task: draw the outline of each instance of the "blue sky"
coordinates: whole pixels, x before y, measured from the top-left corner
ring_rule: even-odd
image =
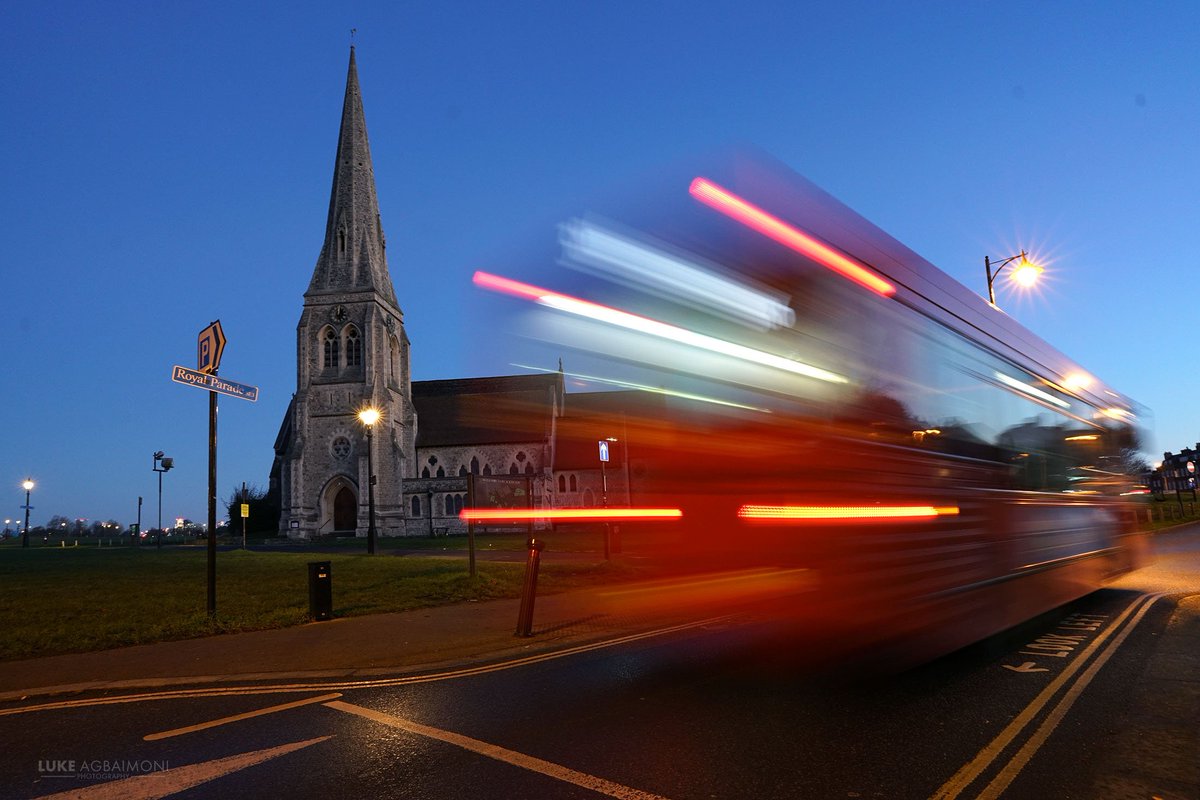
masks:
[[[1037,297],[1002,291],[997,302],[1018,320],[1155,413],[1151,455],[1199,441],[1191,362],[1198,241],[1200,104],[1194,46],[1200,35],[1200,6],[1190,3],[607,3],[46,3],[6,4],[0,12],[0,176],[0,267],[5,287],[1,465],[11,488],[2,518],[19,514],[22,478],[35,477],[35,525],[55,514],[132,522],[139,494],[146,498],[142,524],[154,524],[156,485],[150,455],[159,448],[177,460],[164,482],[163,518],[206,518],[206,394],[169,381],[172,364],[193,365],[198,331],[219,317],[228,337],[221,376],[260,386],[259,402],[221,402],[218,496],[244,481],[266,485],[276,431],[295,385],[295,325],[323,236],[351,28],[356,28],[357,56],[392,275],[413,347],[414,380],[512,371],[502,354],[485,351],[487,332],[467,318],[472,272],[534,225],[567,216],[581,197],[631,181],[672,159],[742,142],[773,154],[974,290],[984,290],[982,256],[1004,257],[1026,247],[1046,260],[1046,281]]]

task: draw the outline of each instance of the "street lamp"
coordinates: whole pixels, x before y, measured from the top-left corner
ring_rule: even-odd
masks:
[[[1027,288],[1033,285],[1044,269],[1030,261],[1025,251],[1023,249],[1019,254],[997,261],[993,261],[985,254],[985,265],[989,302],[992,306],[996,306],[994,291],[994,282],[1002,270],[1013,262],[1018,262],[1011,272],[1011,278],[1020,285]]]
[[[162,475],[173,467],[173,458],[169,457],[164,457],[163,451],[156,451],[153,455],[153,465],[152,469],[158,474],[158,518],[156,540],[156,545],[161,546],[162,527],[161,522],[162,492]]]
[[[25,511],[25,517],[24,530],[22,540],[22,547],[28,547],[29,538],[29,523],[30,511],[32,507],[30,504],[30,494],[35,485],[31,478],[27,478],[22,485],[26,492],[26,502],[23,507]]]
[[[366,427],[367,441],[368,473],[368,513],[369,517],[368,532],[368,554],[374,554],[376,537],[375,516],[374,487],[376,480],[373,470],[373,428],[381,416],[381,412],[376,409],[368,407],[359,411],[358,418]]]

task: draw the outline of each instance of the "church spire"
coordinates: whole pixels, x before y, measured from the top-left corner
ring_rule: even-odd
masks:
[[[352,44],[336,157],[325,240],[306,295],[334,292],[374,290],[393,306],[397,304],[386,261],[384,236],[381,223],[353,45]]]

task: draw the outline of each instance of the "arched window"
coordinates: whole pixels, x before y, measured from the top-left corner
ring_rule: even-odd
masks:
[[[561,494],[566,492],[566,477],[560,474],[557,480],[558,486],[558,490]]]
[[[393,383],[398,385],[401,379],[400,372],[400,347],[398,341],[395,336],[389,337],[390,360],[390,372]]]
[[[479,474],[479,462],[477,457],[472,457],[470,464],[470,472],[473,474]]]
[[[533,466],[531,462],[526,462],[524,472],[527,475],[534,475],[534,470]]]
[[[482,475],[489,476],[493,474],[490,464],[484,466]]]
[[[356,367],[362,365],[362,341],[360,337],[358,329],[353,326],[347,328],[345,335],[345,363],[347,367]]]
[[[441,466],[437,466],[436,477],[445,477],[445,469]]]
[[[572,474],[569,477],[569,483],[570,491],[574,492],[578,491],[578,487],[576,475]]]
[[[421,478],[427,478],[431,477],[429,467],[427,466],[422,469]]]
[[[346,233],[344,228],[339,227],[338,234],[338,244],[339,254],[344,254],[346,247]]]
[[[519,475],[520,473],[519,469],[516,463],[514,462],[510,465],[509,474],[512,475]]]
[[[339,349],[337,335],[332,328],[327,328],[323,336],[323,364],[324,368],[337,368],[339,361]]]
[[[455,496],[454,509],[454,515],[460,515],[464,507],[464,495],[459,494]]]
[[[458,476],[467,476],[468,472],[465,465],[460,465]]]
[[[411,500],[411,511],[413,517],[421,517],[421,507],[420,496],[414,495]]]

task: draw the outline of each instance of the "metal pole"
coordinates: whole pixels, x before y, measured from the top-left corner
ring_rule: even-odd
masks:
[[[475,521],[472,519],[467,521],[467,530],[469,557],[469,577],[473,579],[476,575],[475,532]],[[475,476],[473,472],[468,476],[467,506],[472,509],[476,507],[475,492]]]
[[[544,542],[535,538],[529,538],[527,542],[528,554],[525,577],[519,611],[519,617],[515,636],[526,637],[531,636],[532,628],[532,620],[541,550],[545,547]]]
[[[987,278],[987,283],[989,302],[993,305],[995,305],[995,301],[993,285],[993,276],[991,268],[990,257],[985,255],[985,267]]]
[[[375,554],[376,535],[375,518],[375,507],[374,494],[375,476],[373,470],[373,437],[372,432],[373,426],[367,425],[368,449],[368,504],[369,508],[368,543],[368,554]]]
[[[31,489],[26,490],[25,516],[24,529],[22,541],[22,547],[28,547],[29,539],[30,501]]]
[[[610,560],[610,544],[611,528],[610,523],[606,516],[604,524],[604,559]],[[602,508],[608,509],[607,494],[606,461],[601,460],[602,484]]]
[[[216,615],[216,519],[217,465],[217,393],[210,391],[209,402],[209,446],[208,485],[208,531],[207,554],[207,611],[210,618]],[[216,376],[216,369],[211,373]]]

